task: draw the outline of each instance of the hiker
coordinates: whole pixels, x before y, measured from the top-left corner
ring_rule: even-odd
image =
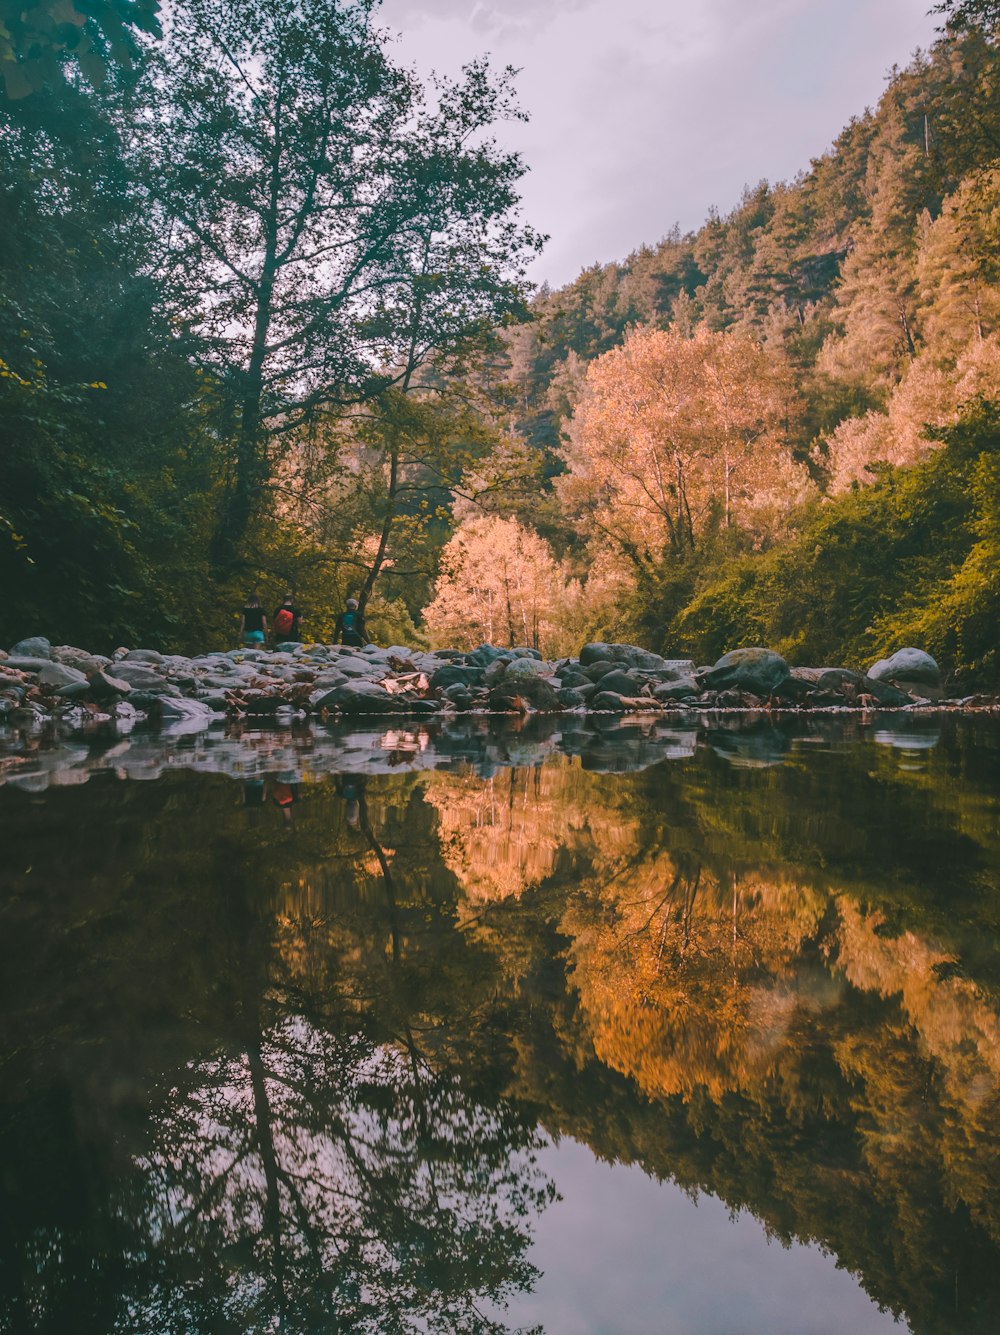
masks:
[[[295,604],[293,590],[289,589],[286,594],[282,603],[275,611],[272,618],[272,627],[274,635],[275,643],[301,643],[300,631],[301,611]]]
[[[365,630],[363,614],[360,612],[358,600],[354,598],[348,598],[346,602],[346,610],[338,616],[335,623],[334,642],[353,647],[362,647],[369,643]]]
[[[267,628],[267,619],[257,591],[250,595],[243,609],[240,630],[241,642],[244,647],[264,647]]]

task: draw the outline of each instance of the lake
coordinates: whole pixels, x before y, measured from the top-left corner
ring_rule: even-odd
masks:
[[[1000,729],[988,716],[896,716],[463,719],[406,725],[151,732],[76,738],[0,735],[0,1331],[145,1335],[426,1331],[784,1335],[992,1332],[1000,1327]]]

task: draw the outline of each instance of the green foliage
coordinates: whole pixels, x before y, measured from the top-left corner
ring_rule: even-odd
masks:
[[[796,663],[860,665],[911,642],[928,648],[947,670],[996,682],[997,676],[997,562],[1000,556],[997,492],[1000,415],[995,405],[977,404],[969,410],[959,425],[943,434],[943,446],[910,469],[881,469],[876,482],[810,508],[800,519],[797,535],[766,553],[733,561],[720,578],[710,578],[671,626],[670,643],[710,661],[732,647],[768,643]]]
[[[160,0],[41,0],[0,0],[0,75],[7,100],[16,101],[63,82],[66,61],[73,60],[94,87],[102,84],[107,76],[109,60],[128,65],[136,55],[136,43],[132,29],[159,36]]]

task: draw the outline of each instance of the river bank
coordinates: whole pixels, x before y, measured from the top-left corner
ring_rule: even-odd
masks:
[[[403,646],[353,648],[320,644],[234,649],[190,657],[141,648],[121,648],[109,657],[33,636],[0,653],[0,723],[22,730],[53,724],[70,733],[110,724],[127,729],[140,720],[197,729],[226,718],[284,721],[362,716],[424,718],[441,714],[610,714],[767,711],[984,710],[1000,709],[1000,698],[945,685],[936,661],[918,649],[907,648],[862,670],[839,667],[792,667],[771,649],[735,649],[710,666],[663,657],[635,645],[597,642],[584,645],[576,657],[545,661],[537,650],[483,645],[471,652],[455,650],[420,651]]]

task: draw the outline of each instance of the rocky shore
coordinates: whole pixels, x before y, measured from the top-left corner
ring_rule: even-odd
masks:
[[[224,717],[288,720],[298,717],[421,716],[452,713],[663,713],[673,711],[812,710],[1000,707],[997,697],[946,692],[935,660],[919,649],[905,648],[861,671],[837,667],[790,667],[779,654],[764,648],[735,649],[710,666],[666,658],[631,644],[589,643],[575,657],[546,662],[536,650],[483,645],[471,653],[456,650],[416,651],[403,646],[352,648],[325,644],[280,645],[275,649],[237,649],[188,657],[144,649],[119,649],[110,658],[33,636],[0,653],[0,724],[23,728],[55,721],[70,731],[112,721],[126,726],[142,719],[197,728]]]

